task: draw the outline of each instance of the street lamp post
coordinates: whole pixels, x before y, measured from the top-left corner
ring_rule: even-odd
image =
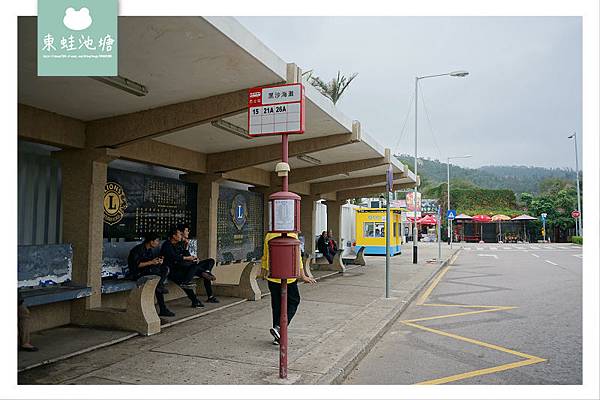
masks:
[[[576,132],[567,138],[574,138],[575,153],[576,167],[576,175],[577,195],[578,207],[579,215],[577,219],[577,224],[576,228],[577,236],[581,236],[582,220],[582,212],[581,207],[580,190],[579,175],[578,158],[578,154],[577,139]]]
[[[418,81],[422,79],[445,76],[462,77],[468,76],[469,72],[461,70],[448,73],[415,77],[415,121],[414,134],[415,138],[414,145],[414,173],[416,178],[417,176],[418,169],[417,162],[417,125],[418,115],[417,111],[418,99]],[[417,195],[418,187],[415,180],[414,195],[414,216],[413,239],[413,264],[416,264],[418,260],[418,240],[417,217]]]
[[[460,156],[448,157],[447,160],[447,210],[451,210],[450,203],[450,160],[453,159],[471,158],[473,156],[471,155],[463,155],[465,156]],[[452,249],[452,220],[448,218],[448,235],[450,248]]]

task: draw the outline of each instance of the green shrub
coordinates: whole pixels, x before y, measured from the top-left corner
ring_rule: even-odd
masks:
[[[572,236],[571,239],[572,243],[581,245],[583,244],[583,240],[582,236]]]

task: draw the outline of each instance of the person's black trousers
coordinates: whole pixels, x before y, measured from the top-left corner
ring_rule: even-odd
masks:
[[[202,272],[211,272],[211,271],[215,264],[215,260],[211,258],[203,260],[198,263],[192,263],[176,264],[172,269],[169,278],[174,282],[178,284],[187,283],[191,281],[195,276],[200,277]],[[211,281],[208,279],[203,278],[204,285],[208,298],[212,297],[213,293]],[[183,289],[192,302],[196,302],[198,300],[193,289]]]
[[[273,327],[280,326],[281,300],[281,284],[276,282],[268,281],[268,287],[271,294],[272,317]],[[297,281],[287,284],[287,303],[288,325],[290,324],[297,310],[300,300],[300,296]]]
[[[139,269],[138,275],[136,279],[142,276],[153,275],[157,275],[161,277],[157,286],[158,287],[164,286],[164,284],[170,271],[166,265],[153,265],[143,268]],[[163,311],[167,309],[164,298],[164,296],[162,293],[155,291],[155,296],[156,296],[160,311]]]

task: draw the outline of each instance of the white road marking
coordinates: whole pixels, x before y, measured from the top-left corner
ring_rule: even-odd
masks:
[[[552,265],[558,266],[559,265],[553,262],[548,260],[543,260],[546,262]]]
[[[483,247],[477,246],[476,249],[479,250],[483,250]]]
[[[582,258],[583,255],[581,254],[573,254],[572,256],[579,258]]]
[[[492,257],[496,259],[498,259],[498,256],[495,254],[478,254],[478,256],[485,257]]]
[[[531,255],[537,258],[539,258],[539,255],[531,253],[533,254]]]

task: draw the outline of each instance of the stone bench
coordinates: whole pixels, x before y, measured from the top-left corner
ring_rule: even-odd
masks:
[[[342,257],[343,250],[337,250],[333,258],[333,262],[330,264],[328,260],[319,252],[315,252],[315,253],[312,257],[308,258],[306,263],[308,264],[311,270],[319,270],[332,271],[345,272],[346,269]]]
[[[261,296],[261,292],[254,278],[259,267],[254,261],[238,261],[216,265],[212,271],[217,279],[212,282],[214,295],[219,296],[238,297],[250,300],[258,300]],[[130,250],[140,242],[104,242],[104,248],[102,274],[104,280],[103,287],[103,293],[113,293],[130,289],[131,284],[114,282],[106,284],[114,280],[121,281],[127,274],[127,260]],[[196,292],[200,295],[206,295],[205,290],[201,280],[196,278]],[[190,255],[197,255],[197,240],[191,239],[189,246]],[[167,286],[170,290],[175,286],[172,282],[167,281]],[[160,245],[155,251],[157,256],[160,251]]]
[[[366,262],[364,258],[364,254],[365,248],[364,246],[361,246],[358,251],[355,257],[353,258],[347,257],[342,259],[345,266],[346,265],[355,265],[366,266]]]
[[[253,301],[261,300],[261,291],[256,280],[256,277],[260,269],[260,261],[251,261],[249,262],[241,261],[225,264],[220,264],[214,267],[212,271],[216,278],[212,283],[214,296],[221,296],[244,298]],[[196,289],[197,294],[206,296],[206,292],[203,284],[198,279]]]
[[[85,325],[135,331],[144,335],[151,335],[160,332],[160,319],[156,310],[154,300],[155,290],[160,278],[155,275],[141,276],[137,281],[127,280],[112,280],[104,281],[102,285],[102,294],[108,294],[129,291],[125,308],[111,307],[102,307],[86,310],[86,319],[79,325]]]
[[[30,307],[71,300],[90,296],[92,291],[90,287],[74,285],[71,281],[73,252],[71,244],[55,244],[51,245],[18,245],[18,286],[19,294],[26,306]]]

